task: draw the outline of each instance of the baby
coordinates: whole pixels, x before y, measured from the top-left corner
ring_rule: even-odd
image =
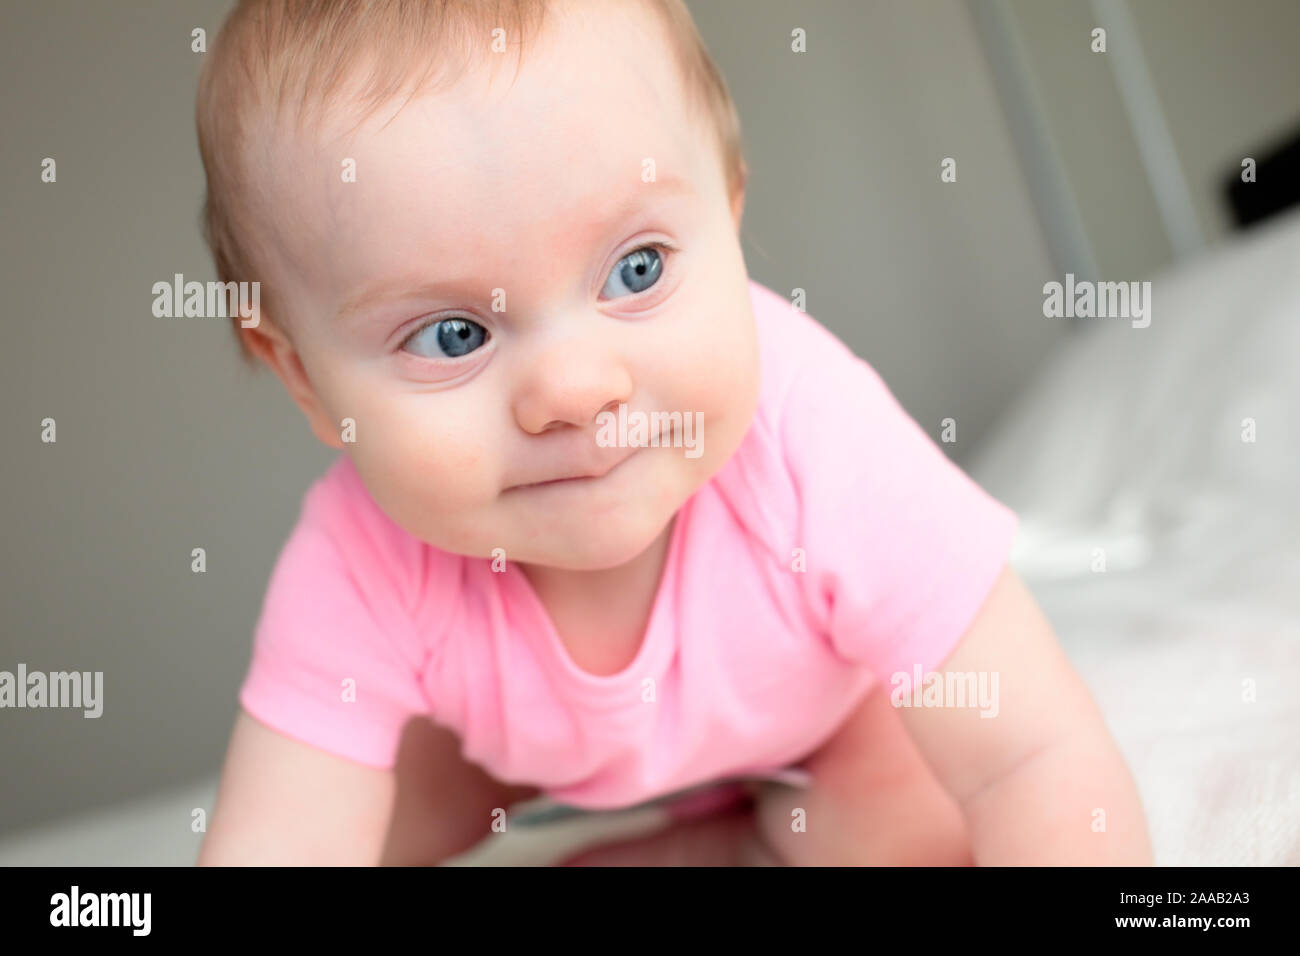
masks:
[[[1100,714],[1008,560],[1018,518],[950,463],[868,366],[792,302],[748,279],[738,237],[747,175],[734,108],[681,0],[243,1],[233,12],[203,68],[196,115],[208,186],[206,231],[222,280],[261,282],[260,310],[234,325],[245,356],[274,370],[320,440],[343,454],[310,489],[269,584],[201,864],[432,864],[464,851],[507,822],[513,804],[540,795],[583,809],[618,809],[707,784],[797,767],[809,786],[754,788],[746,812],[699,813],[654,836],[591,848],[570,863],[1147,864],[1151,854],[1137,791]]]

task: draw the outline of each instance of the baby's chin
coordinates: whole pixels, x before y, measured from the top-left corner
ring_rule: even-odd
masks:
[[[442,522],[426,508],[418,522],[406,523],[398,521],[410,535],[442,551],[471,558],[492,559],[503,557],[507,562],[529,564],[574,571],[599,571],[621,566],[644,552],[666,530],[677,509],[666,494],[638,501],[628,500],[623,507],[602,510],[599,515],[583,513],[583,509],[557,507],[560,502],[538,502],[538,510],[523,511],[516,507],[503,510],[488,508],[478,512],[479,520],[466,523],[463,513],[455,522]],[[551,503],[552,511],[539,506]]]
[[[513,554],[517,562],[570,571],[603,571],[626,564],[646,552],[667,529],[674,515],[674,510],[665,510],[661,513],[609,516],[598,522],[576,523],[564,529],[552,530],[518,541],[513,550],[507,547],[507,554]]]

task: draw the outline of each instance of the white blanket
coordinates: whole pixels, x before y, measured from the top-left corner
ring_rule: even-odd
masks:
[[[1078,320],[1091,325],[1051,363],[969,467],[984,487],[1021,514],[1022,527],[1012,562],[1034,592],[1093,692],[1137,778],[1149,819],[1158,865],[1300,863],[1300,216],[1294,213],[1216,252],[1153,279],[1152,325],[1140,330],[1117,318]],[[1105,572],[1094,571],[1096,548],[1104,552]]]

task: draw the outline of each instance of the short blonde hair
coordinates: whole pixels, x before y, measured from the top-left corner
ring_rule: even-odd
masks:
[[[276,119],[288,108],[299,124],[325,106],[348,79],[365,76],[360,105],[365,114],[400,96],[454,81],[490,43],[497,26],[518,39],[520,61],[524,44],[541,29],[552,0],[240,0],[224,24],[201,70],[196,101],[197,138],[208,185],[200,221],[221,282],[259,280],[265,316],[280,314],[274,290],[268,287],[257,266],[262,257],[250,227],[249,169],[244,163],[255,127],[249,119],[259,110],[274,109]],[[737,112],[720,71],[709,54],[683,0],[625,0],[651,7],[665,27],[691,104],[715,136],[730,197],[743,187],[747,176]],[[243,359],[257,365],[237,320],[232,323]]]

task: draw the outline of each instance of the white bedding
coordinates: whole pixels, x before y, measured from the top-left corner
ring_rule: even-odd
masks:
[[[1300,216],[1295,213],[1220,252],[1154,279],[1151,327],[1136,330],[1123,320],[1099,319],[1049,365],[970,467],[987,490],[1020,512],[1022,524],[1013,562],[1035,593],[1095,695],[1137,779],[1150,822],[1157,864],[1300,864],[1300,476]],[[188,865],[195,859],[200,837],[189,829],[192,807],[212,807],[214,776],[182,789],[43,828],[0,842],[0,865]],[[591,837],[659,826],[659,812],[642,810],[621,817],[581,820],[492,839],[457,863],[546,863]],[[1243,418],[1255,419],[1256,442],[1242,442]],[[1093,572],[1094,548],[1105,549],[1106,571]]]
[[[1035,593],[1092,690],[1135,773],[1147,809],[1157,864],[1300,864],[1300,478],[1300,216],[1294,213],[1219,252],[1154,279],[1151,327],[1137,330],[1121,320],[1099,319],[1050,365],[970,466],[985,488],[1022,514],[1022,526],[1012,561]],[[1106,572],[1092,571],[1093,548],[1105,549]],[[1243,419],[1254,419],[1255,442],[1243,442]]]

